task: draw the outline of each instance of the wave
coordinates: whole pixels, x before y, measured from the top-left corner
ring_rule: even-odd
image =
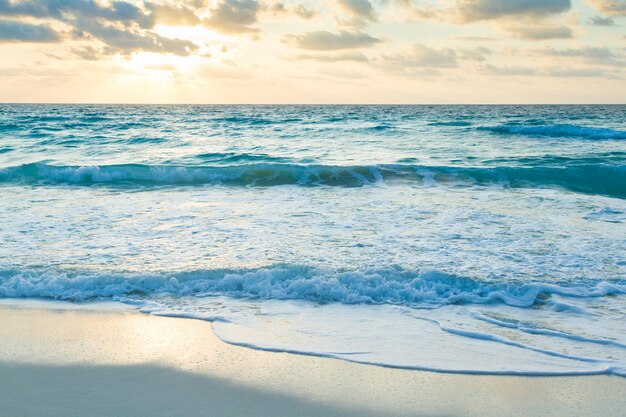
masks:
[[[551,124],[547,125],[507,125],[485,126],[478,127],[477,129],[489,131],[504,134],[514,134],[552,137],[567,137],[587,139],[626,139],[626,131],[607,128],[592,127],[568,124]]]
[[[116,186],[207,185],[242,186],[275,186],[282,185],[358,187],[385,182],[390,183],[399,181],[419,182],[425,185],[471,185],[487,186],[494,185],[513,188],[535,188],[558,187],[575,192],[604,195],[626,199],[626,166],[601,164],[554,167],[465,167],[406,165],[395,164],[362,166],[307,165],[272,163],[252,163],[240,165],[210,166],[187,166],[130,164],[91,166],[58,166],[41,163],[34,163],[0,169],[0,183],[40,185],[75,185],[82,186],[101,185]]]
[[[208,162],[225,164],[223,163],[234,163],[257,162],[285,162],[289,160],[289,158],[274,156],[267,154],[240,153],[234,152],[209,152],[195,155],[195,158]]]
[[[211,121],[216,122],[230,123],[237,124],[260,125],[266,125],[280,123],[283,121],[281,120],[274,120],[265,118],[244,116],[227,116],[225,117],[219,117],[211,119]]]
[[[6,132],[14,130],[18,130],[25,129],[23,125],[19,123],[14,123],[0,122],[0,132]]]
[[[384,131],[392,130],[395,128],[392,124],[384,123],[380,123],[382,124],[377,124],[373,126],[364,128],[364,130],[369,131],[375,131],[373,132]]]
[[[463,121],[441,121],[439,122],[434,122],[428,123],[428,126],[433,126],[452,127],[467,127],[472,125],[472,123],[471,122]]]
[[[0,298],[42,298],[77,301],[85,301],[97,299],[118,299],[128,297],[143,297],[152,295],[195,296],[222,295],[239,298],[275,299],[284,300],[306,300],[321,303],[337,302],[347,304],[387,304],[430,308],[453,304],[502,304],[525,308],[544,303],[553,295],[582,298],[626,294],[626,281],[578,281],[562,285],[544,282],[525,282],[491,283],[430,270],[406,270],[396,266],[374,270],[339,271],[303,266],[275,265],[264,268],[232,270],[226,269],[187,271],[172,273],[113,273],[82,271],[65,271],[26,269],[0,269]]]
[[[361,186],[381,181],[384,173],[393,174],[387,168],[372,166],[336,166],[254,163],[242,165],[210,166],[187,166],[130,164],[93,166],[57,166],[40,163],[36,163],[0,169],[0,183],[18,183],[52,185],[56,184],[87,185],[101,184],[116,185],[134,184],[139,185],[191,185],[214,184],[236,186],[318,185],[341,186]]]

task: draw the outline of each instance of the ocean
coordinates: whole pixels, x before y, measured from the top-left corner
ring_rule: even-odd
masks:
[[[48,105],[0,104],[0,297],[94,303],[107,299],[126,303],[148,314],[206,320],[223,341],[257,349],[314,355],[388,367],[477,374],[564,375],[603,374],[626,375],[626,105],[535,106],[519,105],[478,106],[100,105]]]

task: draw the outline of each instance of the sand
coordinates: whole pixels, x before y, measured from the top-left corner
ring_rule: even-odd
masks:
[[[210,323],[196,320],[148,316],[115,302],[84,306],[64,303],[3,300],[0,304],[0,417],[181,416],[545,416],[582,416],[623,417],[626,413],[626,378],[611,376],[559,377],[529,377],[461,375],[392,369],[299,355],[258,351],[226,344],[212,334]]]

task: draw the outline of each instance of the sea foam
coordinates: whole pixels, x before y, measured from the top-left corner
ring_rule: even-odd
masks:
[[[99,300],[120,301],[150,314],[210,321],[218,337],[229,343],[256,349],[335,358],[354,362],[399,368],[474,374],[538,375],[574,375],[611,374],[626,376],[626,364],[622,359],[626,350],[626,335],[620,330],[626,281],[577,281],[560,285],[544,282],[493,283],[477,281],[429,270],[409,271],[396,268],[365,271],[334,271],[285,265],[249,270],[224,270],[133,274],[105,273],[100,271],[0,270],[0,298],[39,298],[81,302]]]
[[[561,285],[545,282],[483,282],[426,269],[415,271],[394,267],[376,270],[339,271],[301,266],[279,265],[265,268],[242,270],[217,269],[213,270],[185,271],[176,273],[111,273],[91,271],[19,270],[7,269],[0,271],[0,297],[34,297],[81,301],[125,297],[136,295],[162,295],[187,296],[220,295],[243,298],[308,300],[321,303],[336,302],[347,304],[388,304],[430,308],[450,304],[481,304],[500,303],[517,307],[528,308],[552,295],[583,298],[622,294],[626,294],[626,281],[579,281]]]

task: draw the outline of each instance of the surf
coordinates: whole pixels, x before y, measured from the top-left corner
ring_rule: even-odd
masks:
[[[77,186],[140,187],[177,186],[197,186],[268,187],[289,185],[307,187],[321,186],[334,187],[360,187],[384,184],[393,185],[397,183],[432,186],[493,186],[501,188],[560,188],[568,191],[622,198],[626,198],[626,165],[603,164],[558,166],[506,166],[484,167],[440,166],[392,164],[341,166],[274,163],[252,163],[232,165],[197,166],[128,164],[83,166],[75,165],[68,166],[33,163],[0,169],[0,184],[19,184],[35,186],[53,186],[66,185]]]

